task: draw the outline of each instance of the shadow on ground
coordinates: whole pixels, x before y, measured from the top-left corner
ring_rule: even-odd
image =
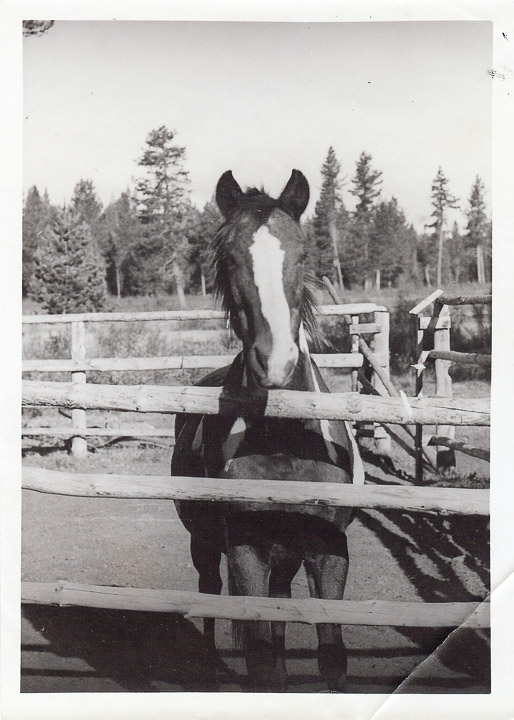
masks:
[[[22,652],[46,652],[62,658],[78,658],[90,667],[86,670],[54,670],[56,677],[110,679],[124,691],[155,692],[154,682],[162,681],[180,685],[183,690],[197,691],[210,689],[208,679],[202,675],[202,636],[193,624],[177,614],[136,612],[78,607],[63,608],[51,606],[24,605],[22,610],[23,616],[29,622],[45,644],[22,645]],[[41,672],[24,668],[22,672],[22,692],[24,689],[24,679]],[[229,672],[228,668],[221,667],[221,671]],[[49,671],[44,669],[44,675],[48,677]]]
[[[362,524],[373,533],[396,561],[415,589],[423,602],[479,602],[488,599],[490,584],[490,538],[488,517],[457,515],[443,516],[436,513],[419,513],[396,511],[359,511],[356,515]],[[441,644],[430,657],[456,673],[464,673],[484,686],[484,692],[490,691],[490,631],[462,627],[448,630],[441,636]],[[376,468],[391,474],[391,479],[381,473],[381,478],[367,472],[367,481],[379,485],[397,484],[399,476],[410,485],[415,482],[404,473],[396,471],[389,461],[387,465],[366,457],[368,462],[372,461]],[[398,632],[421,647],[427,631],[420,628],[397,628]]]

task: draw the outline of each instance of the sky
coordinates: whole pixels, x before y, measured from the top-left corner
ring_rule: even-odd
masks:
[[[449,180],[449,188],[465,209],[476,174],[484,180],[489,207],[491,180],[491,104],[492,26],[486,22],[293,23],[58,21],[44,36],[24,38],[24,191],[35,184],[41,192],[46,188],[53,203],[68,202],[79,179],[91,179],[104,205],[117,198],[142,171],[137,164],[149,132],[162,124],[175,131],[178,144],[185,146],[192,201],[200,208],[211,199],[218,177],[229,168],[242,186],[263,186],[272,195],[279,194],[294,167],[303,171],[311,183],[311,201],[306,214],[311,214],[321,186],[320,168],[331,145],[340,161],[344,203],[351,210],[356,202],[350,191],[356,161],[363,150],[372,155],[374,168],[383,171],[382,198],[396,197],[410,222],[419,230],[431,220],[430,189],[440,165]],[[448,220],[466,224],[462,211],[455,211]]]

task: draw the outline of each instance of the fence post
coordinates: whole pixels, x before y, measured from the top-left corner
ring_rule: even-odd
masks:
[[[414,323],[414,337],[415,347],[414,368],[416,373],[415,392],[415,397],[423,397],[423,384],[424,358],[426,353],[424,351],[424,331],[421,325],[422,315],[413,315]],[[423,425],[415,424],[415,472],[416,484],[422,484],[423,480]]]
[[[390,378],[390,349],[389,344],[390,316],[388,311],[375,311],[374,316],[375,323],[380,327],[379,332],[373,336],[372,347],[374,353],[378,361],[385,371],[387,378]],[[375,452],[379,455],[390,455],[391,449],[391,438],[380,424],[374,423],[374,442]],[[380,394],[389,394],[389,392],[375,372],[373,372],[371,381],[374,387],[378,390]]]
[[[85,360],[86,356],[85,339],[85,323],[82,321],[73,321],[71,324],[71,354],[72,360],[77,361]],[[74,457],[85,457],[87,454],[87,441],[85,437],[78,434],[72,438],[71,452]],[[72,412],[72,423],[74,430],[80,431],[85,429],[87,425],[86,411],[81,409],[74,409]],[[86,383],[86,373],[82,371],[78,372],[72,372],[72,382],[78,384],[82,384]]]
[[[446,360],[437,359],[434,361],[435,367],[435,394],[439,397],[452,397],[452,382],[449,372],[450,361]],[[436,464],[438,469],[443,469],[456,466],[455,450],[444,446],[437,446]],[[434,350],[451,351],[450,327],[440,328],[434,327]],[[451,426],[437,426],[436,431],[437,435],[447,437],[451,439],[455,439],[455,428]],[[434,308],[434,313],[436,317],[446,317],[450,318],[449,307],[436,302]]]
[[[352,392],[358,392],[358,369],[354,368],[351,373],[351,388]],[[355,334],[351,334],[351,353],[359,353],[359,335]],[[359,323],[359,315],[354,315],[351,317],[352,325],[355,325]]]

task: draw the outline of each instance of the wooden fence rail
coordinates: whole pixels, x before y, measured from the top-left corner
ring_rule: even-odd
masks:
[[[429,354],[429,358],[436,360],[443,360],[453,362],[457,362],[465,364],[472,364],[487,368],[491,368],[491,355],[479,353],[463,352],[451,351],[431,350]]]
[[[168,476],[151,476],[73,473],[30,467],[23,467],[23,488],[46,493],[83,497],[100,498],[199,500],[229,502],[247,502],[262,505],[274,504],[285,505],[352,507],[428,512],[433,511],[444,514],[485,515],[489,514],[489,491],[457,488],[362,485],[275,480],[229,479]]]
[[[169,321],[226,320],[226,315],[224,311],[210,310],[180,310],[178,311],[129,312],[112,313],[108,312],[100,313],[84,313],[49,315],[24,315],[23,324],[58,324],[78,322],[123,322],[146,321]],[[323,305],[316,308],[316,314],[323,316],[340,316],[346,314],[358,315],[386,311],[386,307],[372,303],[361,302],[363,303],[351,303],[344,305]]]
[[[230,365],[236,355],[234,353],[225,355],[204,355],[182,356],[114,358],[85,358],[81,360],[63,359],[32,359],[22,361],[22,372],[35,372],[120,371],[180,370],[189,369],[215,369]],[[312,354],[313,358],[320,368],[362,368],[364,358],[361,353],[333,353],[331,354]]]
[[[490,425],[489,399],[472,399],[418,398],[367,396],[356,393],[311,393],[290,390],[254,391],[249,390],[190,386],[147,386],[76,385],[72,383],[24,381],[22,385],[22,406],[49,406],[71,408],[170,413],[226,414],[259,417],[265,416],[383,422],[397,424],[421,423],[427,424],[472,425]]]
[[[492,295],[476,295],[458,296],[454,296],[443,294],[435,298],[435,302],[444,305],[450,305],[454,306],[459,305],[465,305],[469,304],[474,305],[483,305],[492,303]]]
[[[489,450],[478,448],[462,441],[458,441],[451,438],[435,435],[437,436],[432,436],[427,444],[433,446],[445,446],[452,449],[486,461],[490,461],[490,454]]]
[[[312,624],[325,623],[403,627],[457,627],[464,625],[469,628],[489,627],[490,606],[488,602],[476,603],[441,603],[393,602],[373,600],[361,601],[351,601],[308,599],[284,599],[249,596],[221,596],[173,590],[128,588],[76,584],[62,581],[55,583],[22,583],[21,599],[23,603],[68,606],[75,606],[140,611],[179,613],[188,617],[204,617],[241,620],[287,621]]]
[[[22,372],[71,372],[73,381],[77,384],[85,384],[87,372],[132,371],[158,371],[204,369],[215,369],[230,364],[234,355],[198,356],[200,355],[144,358],[87,358],[85,345],[86,323],[108,322],[202,321],[224,321],[226,316],[224,312],[215,310],[203,310],[185,311],[173,311],[110,313],[80,313],[65,315],[40,315],[24,316],[24,325],[45,324],[68,324],[71,329],[71,359],[27,359],[22,362]],[[388,314],[385,307],[374,303],[352,303],[344,305],[324,305],[316,309],[318,316],[347,318],[351,312],[354,321],[348,330],[354,340],[351,353],[334,353],[313,355],[320,368],[344,368],[351,369],[355,378],[357,369],[363,367],[365,360],[357,345],[363,342],[363,335],[374,337],[373,344],[382,349],[381,366],[375,369],[381,379],[375,382],[387,382],[389,375],[389,359],[388,354],[389,338]],[[86,456],[88,431],[85,409],[73,409],[73,432],[64,433],[62,429],[56,435],[72,439],[72,455],[80,457]],[[166,336],[168,340],[182,342],[206,338],[221,333],[228,337],[226,330],[201,329],[197,330],[168,330]],[[375,424],[375,450],[380,453],[388,454],[388,444],[381,438],[379,426]],[[43,433],[34,432],[24,428],[23,435],[27,437]],[[361,314],[368,321],[371,314],[376,322],[359,322]],[[119,433],[125,437],[137,436],[131,431]],[[50,434],[52,427],[46,427],[46,434]]]

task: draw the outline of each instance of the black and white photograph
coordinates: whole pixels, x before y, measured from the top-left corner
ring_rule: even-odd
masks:
[[[341,2],[339,12],[276,12],[248,13],[159,14],[63,12],[61,6],[27,4],[10,13],[6,35],[19,55],[15,76],[18,135],[12,147],[16,170],[4,193],[15,198],[5,303],[17,365],[2,385],[15,402],[12,418],[4,417],[6,469],[18,468],[2,489],[8,554],[3,543],[4,713],[6,718],[272,718],[287,711],[299,718],[509,718],[514,710],[503,682],[513,668],[512,625],[503,617],[514,564],[506,521],[512,490],[510,395],[513,345],[508,318],[513,283],[503,278],[512,252],[512,226],[506,221],[512,187],[502,175],[514,93],[513,26],[468,4],[445,14],[435,2],[424,16],[409,3],[377,15]]]

